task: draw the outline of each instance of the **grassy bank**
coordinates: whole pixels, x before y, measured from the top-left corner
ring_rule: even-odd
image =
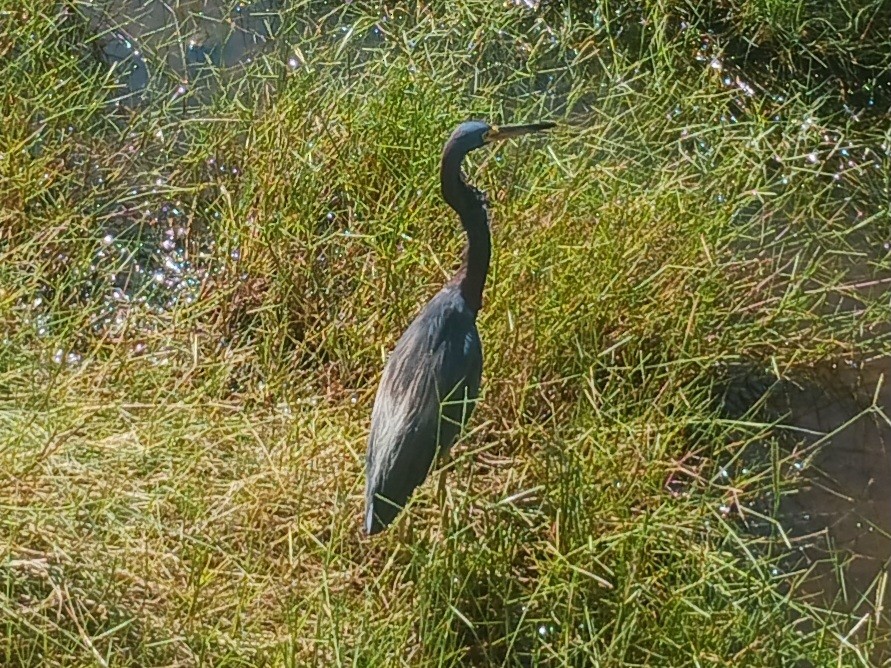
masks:
[[[784,1],[741,4],[716,17],[694,3],[594,4],[594,10],[466,0],[447,6],[377,8],[357,1],[344,10],[235,6],[202,20],[189,3],[174,4],[167,32],[120,27],[89,4],[0,1],[0,339],[0,663],[11,666],[302,665],[864,665],[879,632],[874,623],[820,608],[793,596],[801,575],[748,528],[757,502],[790,486],[777,438],[755,413],[730,421],[715,398],[730,370],[743,365],[786,378],[824,360],[851,360],[886,350],[890,138],[876,104],[807,78],[805,51],[881,94],[881,63],[864,59],[887,35],[870,31],[881,5],[850,19],[835,5],[819,10]],[[462,242],[453,216],[437,195],[438,150],[454,124],[471,116],[502,123],[551,118],[562,124],[552,135],[474,154],[467,170],[492,200],[494,257],[480,329],[485,351],[484,398],[450,468],[448,500],[441,509],[430,484],[415,497],[408,528],[369,541],[360,537],[365,436],[374,389],[387,352],[418,308],[453,271]],[[737,48],[746,25],[764,37],[754,62]],[[226,38],[254,45],[241,58],[226,56]]]

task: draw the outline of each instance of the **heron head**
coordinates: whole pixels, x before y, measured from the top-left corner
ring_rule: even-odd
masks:
[[[471,151],[482,147],[487,144],[553,128],[556,124],[552,122],[545,122],[519,125],[497,126],[490,125],[482,121],[467,121],[459,125],[452,134],[446,144],[446,151],[464,155]]]
[[[550,122],[505,126],[493,126],[481,121],[469,121],[461,124],[456,128],[446,143],[443,152],[440,170],[441,187],[444,198],[451,207],[462,214],[475,209],[480,209],[485,203],[484,195],[466,182],[461,170],[462,161],[469,152],[490,143],[552,128],[555,124]]]

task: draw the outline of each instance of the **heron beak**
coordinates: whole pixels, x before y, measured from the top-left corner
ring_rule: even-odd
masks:
[[[557,125],[553,122],[543,122],[537,123],[520,125],[500,126],[492,126],[484,135],[484,142],[489,143],[495,141],[505,140],[531,133],[539,132],[550,129]]]

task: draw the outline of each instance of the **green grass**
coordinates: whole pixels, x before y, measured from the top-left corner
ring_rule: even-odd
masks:
[[[118,85],[120,72],[97,57],[112,27],[84,3],[1,2],[0,22],[0,664],[10,666],[511,665],[688,666],[865,665],[881,630],[842,612],[825,610],[793,595],[800,577],[738,519],[780,479],[780,449],[728,483],[719,468],[777,440],[756,414],[728,421],[713,399],[726,368],[746,364],[789,378],[819,361],[885,352],[889,304],[872,282],[888,280],[890,134],[873,104],[845,112],[846,95],[811,81],[799,55],[817,43],[855,65],[888,40],[861,23],[875,6],[864,3],[857,21],[795,0],[728,4],[732,22],[695,2],[594,3],[591,10],[554,3],[540,10],[480,0],[380,9],[364,1],[310,16],[306,3],[268,13],[275,39],[246,63],[206,70],[180,94],[176,61],[188,42],[239,25],[198,20],[188,2],[173,3],[177,30],[137,40],[152,68],[148,87],[137,100]],[[365,438],[373,393],[386,354],[412,316],[454,269],[462,242],[455,218],[437,194],[438,150],[453,125],[473,115],[501,123],[554,118],[561,127],[548,136],[473,154],[468,171],[492,200],[494,255],[480,326],[485,351],[484,400],[455,452],[444,508],[429,483],[416,494],[406,525],[370,541],[360,536]],[[746,26],[771,33],[752,64],[735,50]],[[166,230],[177,228],[177,270],[164,267]],[[852,72],[873,88],[881,62]],[[795,28],[805,21],[830,27],[822,37]],[[704,51],[701,30],[717,30]]]

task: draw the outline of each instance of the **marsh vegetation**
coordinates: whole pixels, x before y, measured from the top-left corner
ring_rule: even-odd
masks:
[[[886,423],[882,373],[871,373],[867,393],[857,370],[882,368],[891,316],[891,127],[888,116],[891,11],[883,1],[805,2],[794,0],[389,3],[0,1],[0,664],[7,666],[603,665],[703,666],[865,665],[882,660],[887,623],[881,553],[856,588],[813,588],[811,540],[800,560],[787,498],[798,496],[813,455],[830,442],[768,398],[780,388],[818,392],[844,368],[843,391],[859,392],[854,413]],[[480,328],[486,354],[483,401],[455,450],[444,507],[429,484],[412,501],[410,541],[394,530],[370,541],[361,537],[364,450],[371,400],[386,353],[419,307],[455,268],[462,241],[456,220],[439,197],[438,160],[442,143],[456,123],[471,117],[506,123],[545,119],[561,123],[551,137],[474,154],[469,168],[492,202],[494,254]],[[847,554],[834,551],[832,577],[845,583]],[[832,520],[805,530],[832,544]],[[871,529],[887,539],[890,521],[880,512]],[[887,467],[867,472],[891,490]]]

